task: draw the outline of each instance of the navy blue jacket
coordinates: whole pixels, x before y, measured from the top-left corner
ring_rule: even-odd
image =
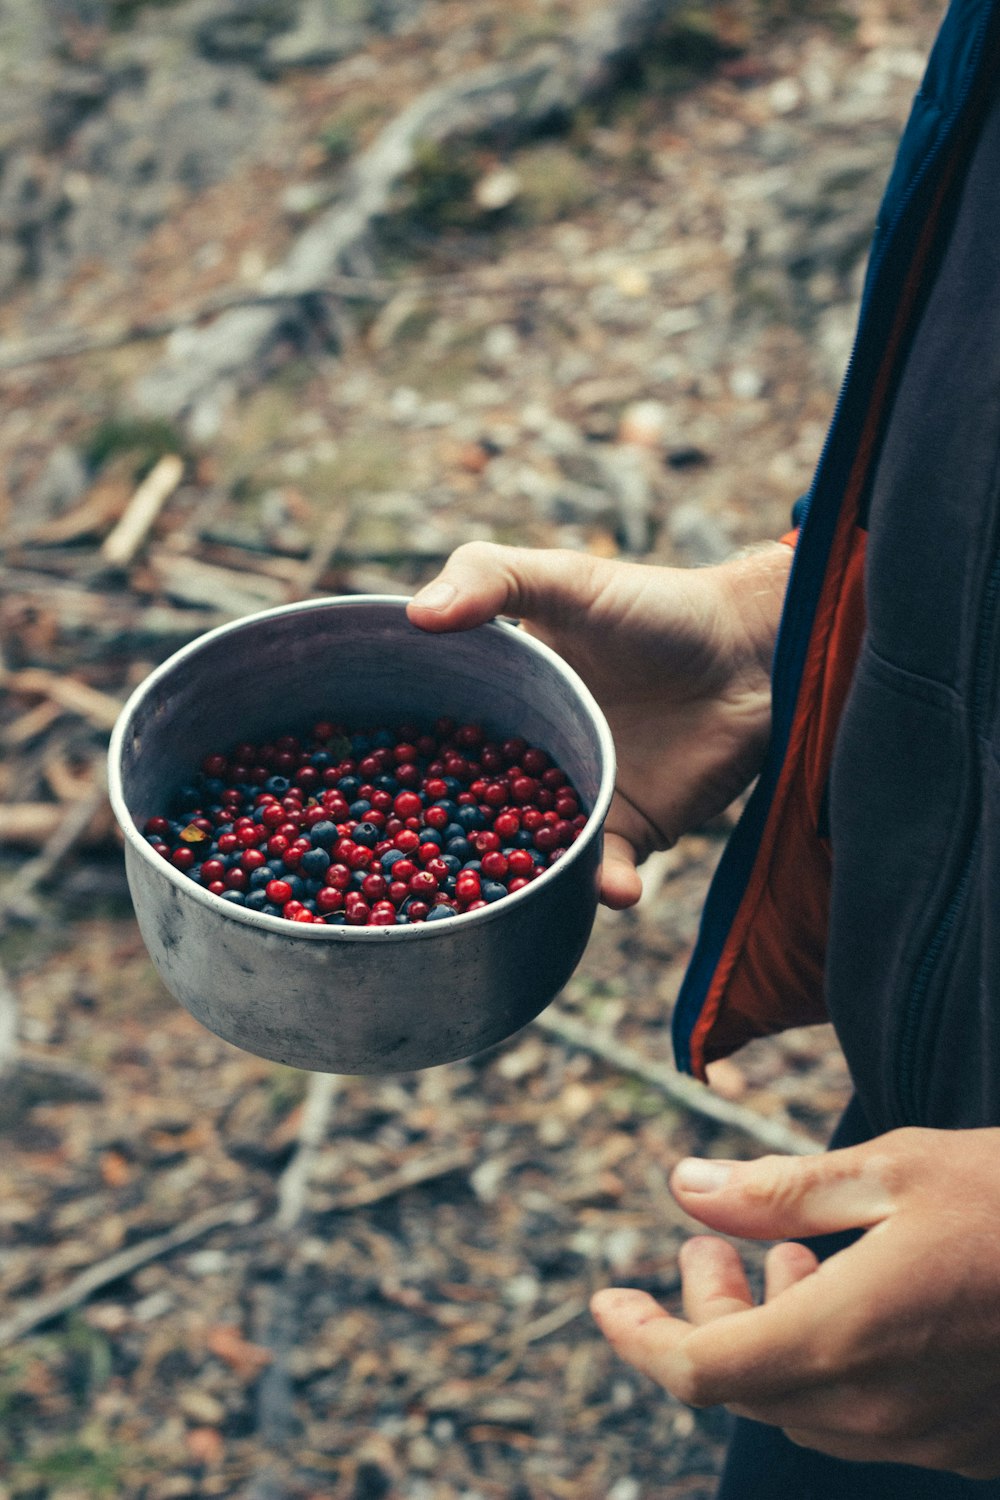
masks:
[[[867,1116],[876,1131],[906,1122],[956,1126],[1000,1122],[1000,914],[988,897],[1000,889],[1000,759],[996,672],[1000,641],[1000,248],[1000,3],[996,0],[953,0],[935,44],[884,198],[869,263],[855,348],[804,512],[775,655],[772,742],[763,772],[724,854],[705,907],[699,939],[675,1010],[674,1039],[678,1067],[703,1075],[705,1063],[756,1035],[830,1015],[836,1024]]]

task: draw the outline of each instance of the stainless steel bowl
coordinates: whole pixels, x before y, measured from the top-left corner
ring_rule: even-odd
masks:
[[[585,685],[557,655],[514,627],[496,622],[464,633],[430,637],[409,624],[402,597],[360,596],[317,600],[255,614],[209,632],[174,655],[147,678],[124,707],[109,748],[111,801],[124,834],[128,880],[142,936],[165,985],[186,1008],[216,1034],[255,1054],[302,1068],[354,1074],[409,1071],[466,1057],[513,1034],[548,1005],[574,971],[589,937],[596,909],[603,826],[614,784],[614,752],[608,725]],[[571,778],[590,813],[588,825],[566,855],[530,885],[485,908],[439,923],[380,929],[297,924],[229,904],[193,882],[154,852],[139,830],[191,776],[205,754],[245,740],[260,742],[323,718],[360,728],[444,715],[484,723],[502,735],[518,734],[546,749]]]

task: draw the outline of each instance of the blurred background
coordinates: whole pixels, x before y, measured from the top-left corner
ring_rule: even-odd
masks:
[[[468,1062],[387,1080],[314,1077],[260,1061],[210,1036],[170,1000],[151,971],[133,921],[102,779],[107,736],[127,692],[173,650],[214,625],[264,607],[325,593],[410,592],[462,541],[479,538],[698,567],[787,528],[791,503],[808,486],[847,357],[873,216],[936,20],[937,6],[883,0],[229,0],[0,0],[0,1500],[223,1496],[286,1500],[708,1500],[725,1433],[724,1415],[680,1408],[615,1360],[588,1319],[587,1295],[610,1281],[674,1295],[674,1251],[687,1229],[665,1187],[679,1156],[807,1149],[824,1138],[847,1093],[842,1065],[825,1027],[755,1045],[715,1069],[712,1092],[683,1093],[670,1067],[669,1013],[730,815],[651,862],[640,907],[600,918],[582,966],[552,1009],[507,1045]]]

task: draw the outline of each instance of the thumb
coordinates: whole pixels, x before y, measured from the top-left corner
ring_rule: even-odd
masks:
[[[582,610],[589,559],[564,550],[519,548],[475,541],[460,546],[450,557],[441,572],[411,599],[406,611],[413,624],[427,631],[463,630],[477,626],[500,614],[537,620],[558,613],[565,604]]]
[[[876,1141],[810,1158],[769,1156],[751,1162],[687,1159],[679,1163],[671,1176],[671,1190],[682,1209],[713,1230],[753,1239],[780,1239],[869,1227],[888,1217],[896,1206],[893,1186],[899,1179],[891,1136]]]

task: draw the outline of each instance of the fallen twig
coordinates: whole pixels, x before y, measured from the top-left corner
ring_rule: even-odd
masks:
[[[0,1323],[0,1347],[9,1345],[40,1326],[79,1306],[98,1290],[214,1230],[225,1226],[250,1224],[257,1215],[258,1205],[255,1199],[246,1199],[233,1204],[223,1205],[204,1210],[173,1229],[120,1251],[85,1269],[59,1291],[35,1299],[16,1314]]]
[[[180,484],[184,471],[184,461],[174,453],[161,458],[135,491],[118,523],[105,539],[101,549],[102,558],[112,567],[125,567],[130,563],[143,542],[163,506]]]
[[[470,1167],[476,1156],[470,1148],[458,1148],[419,1158],[376,1180],[326,1197],[317,1206],[317,1211],[324,1213],[350,1210],[379,1203],[410,1188],[449,1174]]]
[[[563,1013],[550,1009],[537,1017],[534,1024],[571,1045],[589,1052],[618,1069],[641,1079],[687,1109],[751,1137],[772,1151],[792,1155],[818,1154],[825,1149],[823,1144],[789,1126],[761,1115],[751,1109],[720,1098],[699,1082],[678,1073],[667,1065],[648,1058],[612,1036]]]
[[[122,705],[119,700],[72,677],[40,668],[28,668],[23,670],[4,674],[0,683],[7,691],[46,698],[58,704],[64,709],[86,719],[99,729],[110,730],[117,721]]]
[[[286,1231],[293,1229],[301,1219],[305,1206],[305,1197],[314,1165],[327,1131],[334,1101],[341,1085],[339,1075],[314,1073],[310,1077],[305,1105],[303,1110],[296,1151],[284,1171],[278,1185],[278,1204],[274,1221],[276,1228]]]

